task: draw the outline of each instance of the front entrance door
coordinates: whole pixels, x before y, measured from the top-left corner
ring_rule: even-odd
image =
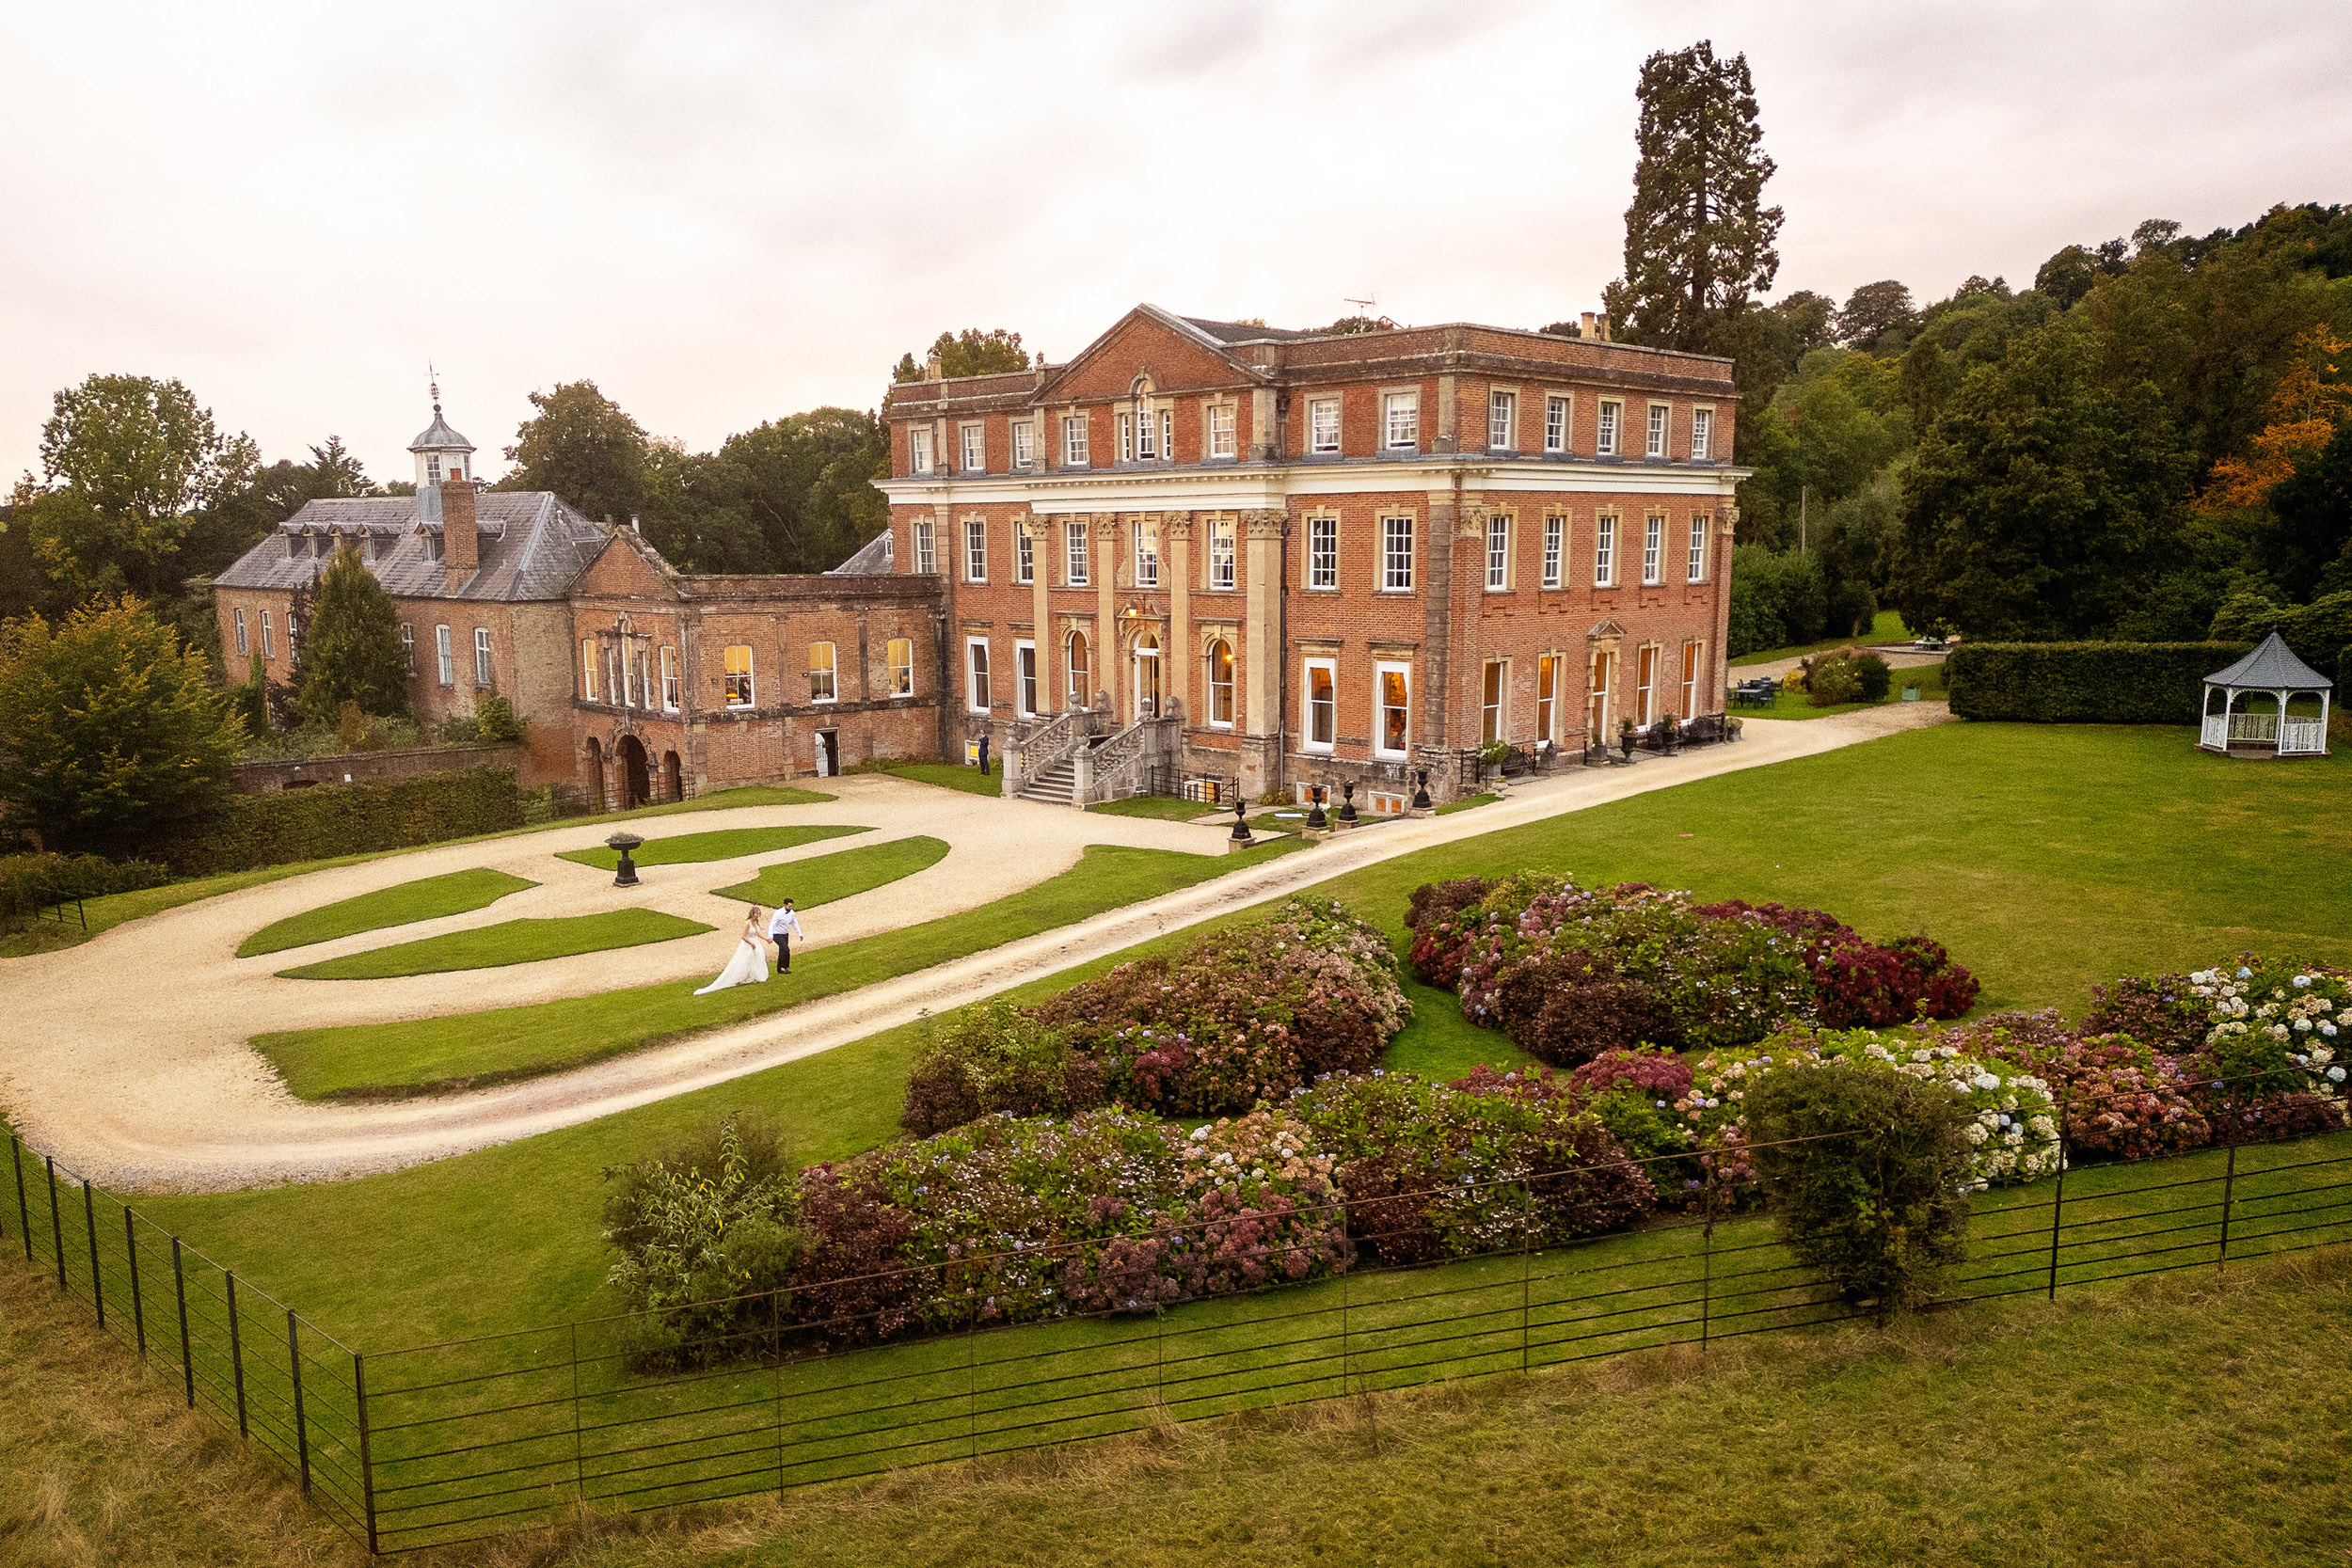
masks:
[[[1135,682],[1136,705],[1134,718],[1137,721],[1157,717],[1161,710],[1161,657],[1156,639],[1149,632],[1138,638],[1135,650]]]
[[[840,770],[837,732],[830,729],[818,732],[816,738],[816,765],[818,775],[821,777],[838,776]]]

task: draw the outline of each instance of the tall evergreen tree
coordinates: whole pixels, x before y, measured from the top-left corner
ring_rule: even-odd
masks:
[[[395,610],[389,595],[351,548],[340,549],[321,576],[303,631],[297,705],[306,719],[316,723],[333,722],[346,700],[356,702],[364,714],[405,717],[409,710]]]
[[[1634,198],[1626,214],[1625,276],[1606,291],[1605,302],[1617,336],[1630,341],[1691,351],[1726,352],[1740,336],[1725,329],[1748,312],[1756,296],[1769,291],[1779,267],[1775,241],[1784,217],[1780,208],[1760,206],[1762,188],[1776,167],[1763,150],[1756,97],[1744,54],[1719,62],[1708,40],[1689,49],[1653,54],[1641,69]]]
[[[135,854],[189,830],[228,795],[230,767],[244,743],[244,724],[212,689],[208,662],[131,597],[92,600],[55,626],[36,614],[0,625],[0,796],[14,824],[36,831],[47,849]]]

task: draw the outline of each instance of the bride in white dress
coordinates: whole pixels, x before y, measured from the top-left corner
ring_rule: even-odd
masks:
[[[699,996],[745,983],[766,983],[769,977],[765,938],[764,911],[755,905],[749,909],[740,942],[725,967],[711,983],[696,990],[693,994]]]

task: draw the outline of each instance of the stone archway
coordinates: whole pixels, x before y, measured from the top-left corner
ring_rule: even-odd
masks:
[[[592,814],[600,814],[607,810],[605,760],[602,748],[596,736],[590,736],[587,741],[586,805]]]
[[[649,802],[652,799],[649,760],[644,745],[636,736],[624,736],[615,743],[614,759],[621,787],[621,810],[630,810]]]
[[[668,751],[663,753],[661,766],[662,784],[662,800],[673,802],[683,800],[681,761],[676,751]]]

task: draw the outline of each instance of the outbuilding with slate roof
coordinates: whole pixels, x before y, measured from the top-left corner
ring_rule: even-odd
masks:
[[[2206,678],[2201,748],[2228,754],[2325,755],[2332,683],[2304,663],[2275,630],[2249,655]]]
[[[258,666],[270,682],[294,685],[310,594],[337,549],[350,546],[393,598],[413,713],[428,734],[446,720],[471,715],[484,696],[501,694],[529,724],[523,782],[529,784],[574,778],[569,592],[613,533],[548,492],[482,492],[469,477],[421,485],[415,496],[313,499],[215,578],[223,652],[234,675]],[[435,424],[419,442],[439,434],[448,439],[428,454],[453,469],[472,449],[441,420],[437,407]]]

